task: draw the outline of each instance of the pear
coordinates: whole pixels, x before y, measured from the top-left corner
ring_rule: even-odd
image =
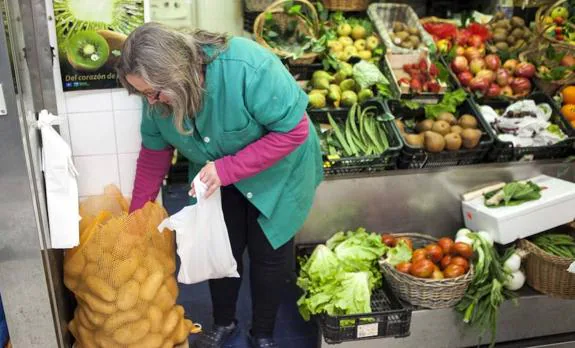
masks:
[[[341,102],[342,106],[349,107],[350,107],[358,101],[358,97],[356,93],[350,90],[347,90],[342,92],[341,97]]]
[[[442,112],[437,116],[437,120],[440,120],[448,122],[452,126],[457,124],[457,119],[452,113],[448,112]]]
[[[433,120],[429,119],[425,119],[425,120],[418,122],[416,126],[416,130],[418,133],[422,133],[431,130],[433,126]]]
[[[463,128],[477,128],[478,123],[475,117],[466,113],[459,118],[458,124]]]
[[[361,103],[365,101],[374,97],[374,94],[372,90],[367,88],[359,91],[358,96],[358,101]]]
[[[472,149],[476,147],[478,144],[481,138],[482,134],[480,130],[471,128],[465,128],[461,133],[462,143],[464,148],[468,149]]]
[[[444,136],[445,144],[445,148],[450,151],[456,151],[460,149],[462,145],[462,140],[461,136],[457,133],[452,132]]]
[[[424,144],[424,139],[422,135],[420,134],[404,134],[404,138],[406,143],[415,148],[423,148]]]
[[[428,131],[424,133],[424,142],[425,148],[428,152],[437,153],[438,153],[444,150],[446,144],[443,136],[437,133],[430,131]]]
[[[439,121],[435,121],[433,124],[431,131],[435,132],[443,136],[449,133],[450,133],[450,128],[451,128],[448,122],[440,120]]]
[[[451,133],[455,133],[460,134],[463,130],[463,128],[462,127],[458,125],[455,125],[451,127]]]
[[[322,94],[318,93],[315,93],[308,95],[309,100],[309,104],[314,108],[322,108],[326,106],[326,97]]]

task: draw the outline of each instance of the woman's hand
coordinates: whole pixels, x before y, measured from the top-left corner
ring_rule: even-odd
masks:
[[[199,173],[200,177],[200,180],[208,186],[208,188],[205,194],[204,198],[208,198],[221,186],[221,182],[217,172],[216,167],[214,162],[210,162],[201,169]],[[192,181],[191,185],[191,189],[189,192],[190,196],[196,197],[196,194],[194,186]]]

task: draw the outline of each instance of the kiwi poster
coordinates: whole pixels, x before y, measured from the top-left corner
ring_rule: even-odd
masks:
[[[107,0],[91,1],[69,0],[55,0],[53,1],[62,84],[64,91],[115,88],[119,86],[114,67],[121,53],[121,47],[128,34],[136,28],[144,23],[144,0]]]

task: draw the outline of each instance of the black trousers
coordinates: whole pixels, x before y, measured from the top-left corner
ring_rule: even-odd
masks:
[[[238,266],[238,272],[241,277],[243,271],[242,256],[247,246],[250,260],[250,278],[253,319],[251,333],[257,337],[264,337],[272,335],[279,306],[283,296],[283,290],[289,275],[288,271],[290,255],[293,250],[293,239],[278,249],[274,250],[264,234],[257,221],[259,212],[239,191],[234,185],[221,188],[223,213],[227,228],[233,254]],[[235,320],[237,300],[242,278],[223,278],[209,281],[215,324],[227,326]]]

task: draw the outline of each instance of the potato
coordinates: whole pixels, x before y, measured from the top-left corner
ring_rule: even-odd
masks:
[[[182,317],[184,316],[185,312],[185,311],[184,307],[180,305],[178,305],[174,306],[175,309],[178,314]]]
[[[159,270],[151,274],[144,282],[141,287],[140,292],[140,298],[146,301],[151,301],[155,296],[162,283],[164,276],[163,271]]]
[[[162,285],[155,296],[153,303],[159,307],[164,312],[168,310],[174,306],[176,302],[176,297],[173,297],[170,293],[165,285]]]
[[[86,258],[89,262],[96,262],[101,258],[104,251],[103,250],[97,243],[90,243],[84,247],[83,252]]]
[[[64,283],[67,288],[72,291],[76,289],[78,286],[78,279],[71,276],[68,276],[66,273],[64,276]]]
[[[98,277],[94,275],[90,275],[84,280],[89,289],[93,294],[106,301],[111,302],[115,301],[117,297],[117,293],[115,289],[108,285],[105,281]]]
[[[147,335],[150,329],[150,322],[146,319],[141,319],[141,320],[125,325],[113,332],[113,336],[114,340],[119,343],[123,345],[127,345],[132,344],[140,340]]]
[[[147,268],[150,273],[154,273],[160,271],[164,271],[165,267],[160,263],[154,255],[153,252],[149,252],[145,258],[143,260],[144,267]]]
[[[82,274],[82,276],[85,280],[88,276],[93,275],[97,275],[99,274],[98,270],[99,268],[97,264],[92,262],[91,262],[87,264]]]
[[[177,344],[181,343],[186,340],[187,336],[188,338],[189,331],[185,323],[183,318],[180,318],[180,319],[175,329],[172,334],[172,338],[175,343]]]
[[[86,317],[93,325],[97,327],[101,326],[104,322],[106,318],[104,315],[93,312],[87,305],[83,305],[82,307],[82,311],[83,311]]]
[[[157,333],[161,331],[163,326],[163,314],[161,310],[156,306],[152,305],[150,305],[147,312],[147,318],[149,319],[151,326],[151,330],[149,330],[153,333]]]
[[[139,311],[133,310],[128,310],[130,311],[117,312],[110,316],[105,322],[103,326],[103,329],[108,332],[113,331],[126,324],[134,322],[140,319],[142,315]]]
[[[109,335],[109,334],[103,331],[99,331],[94,334],[94,340],[99,346],[100,347],[117,347],[118,345]]]
[[[97,344],[95,343],[94,338],[93,332],[89,330],[81,325],[77,325],[78,335],[79,335],[78,339],[81,344],[82,347],[89,348],[99,348]]]
[[[85,313],[82,308],[78,307],[75,311],[75,318],[77,318],[79,325],[80,325],[90,330],[94,330],[95,328],[93,324],[89,321]]]
[[[177,298],[179,294],[179,290],[178,285],[176,280],[173,276],[169,275],[171,276],[166,277],[164,283],[167,289],[174,298]]]
[[[132,279],[127,282],[119,289],[116,304],[119,310],[125,311],[130,309],[135,306],[138,300],[139,293],[140,289],[140,285],[137,281]]]
[[[161,347],[162,348],[174,348],[175,345],[173,341],[169,340],[165,341]]]
[[[118,263],[112,270],[110,276],[113,285],[117,287],[121,286],[129,280],[134,274],[137,269],[140,262],[140,259],[136,257],[132,257]]]
[[[79,337],[78,334],[77,327],[75,319],[72,319],[68,324],[68,329],[73,336],[77,339]]]
[[[86,265],[86,261],[84,255],[81,253],[76,253],[74,256],[67,260],[68,261],[64,263],[64,272],[72,277],[80,275]]]
[[[109,315],[114,313],[118,310],[114,304],[106,302],[89,293],[85,292],[80,292],[76,295],[85,302],[89,307],[92,311],[100,313]]]
[[[163,324],[162,330],[162,334],[167,337],[168,336],[170,336],[172,332],[173,332],[177,325],[181,316],[178,313],[177,309],[175,307],[171,309],[167,315]]]
[[[151,333],[147,335],[143,338],[143,339],[135,343],[128,346],[128,348],[159,348],[162,344],[164,340],[164,338],[161,334],[157,333]]]
[[[140,284],[144,282],[148,275],[148,272],[146,268],[142,267],[138,267],[138,268],[135,273],[134,272],[133,278],[140,283]]]
[[[162,251],[157,249],[150,249],[153,250],[153,254],[158,262],[162,265],[167,274],[172,274],[175,272],[176,268],[175,259],[174,257],[170,257]]]

